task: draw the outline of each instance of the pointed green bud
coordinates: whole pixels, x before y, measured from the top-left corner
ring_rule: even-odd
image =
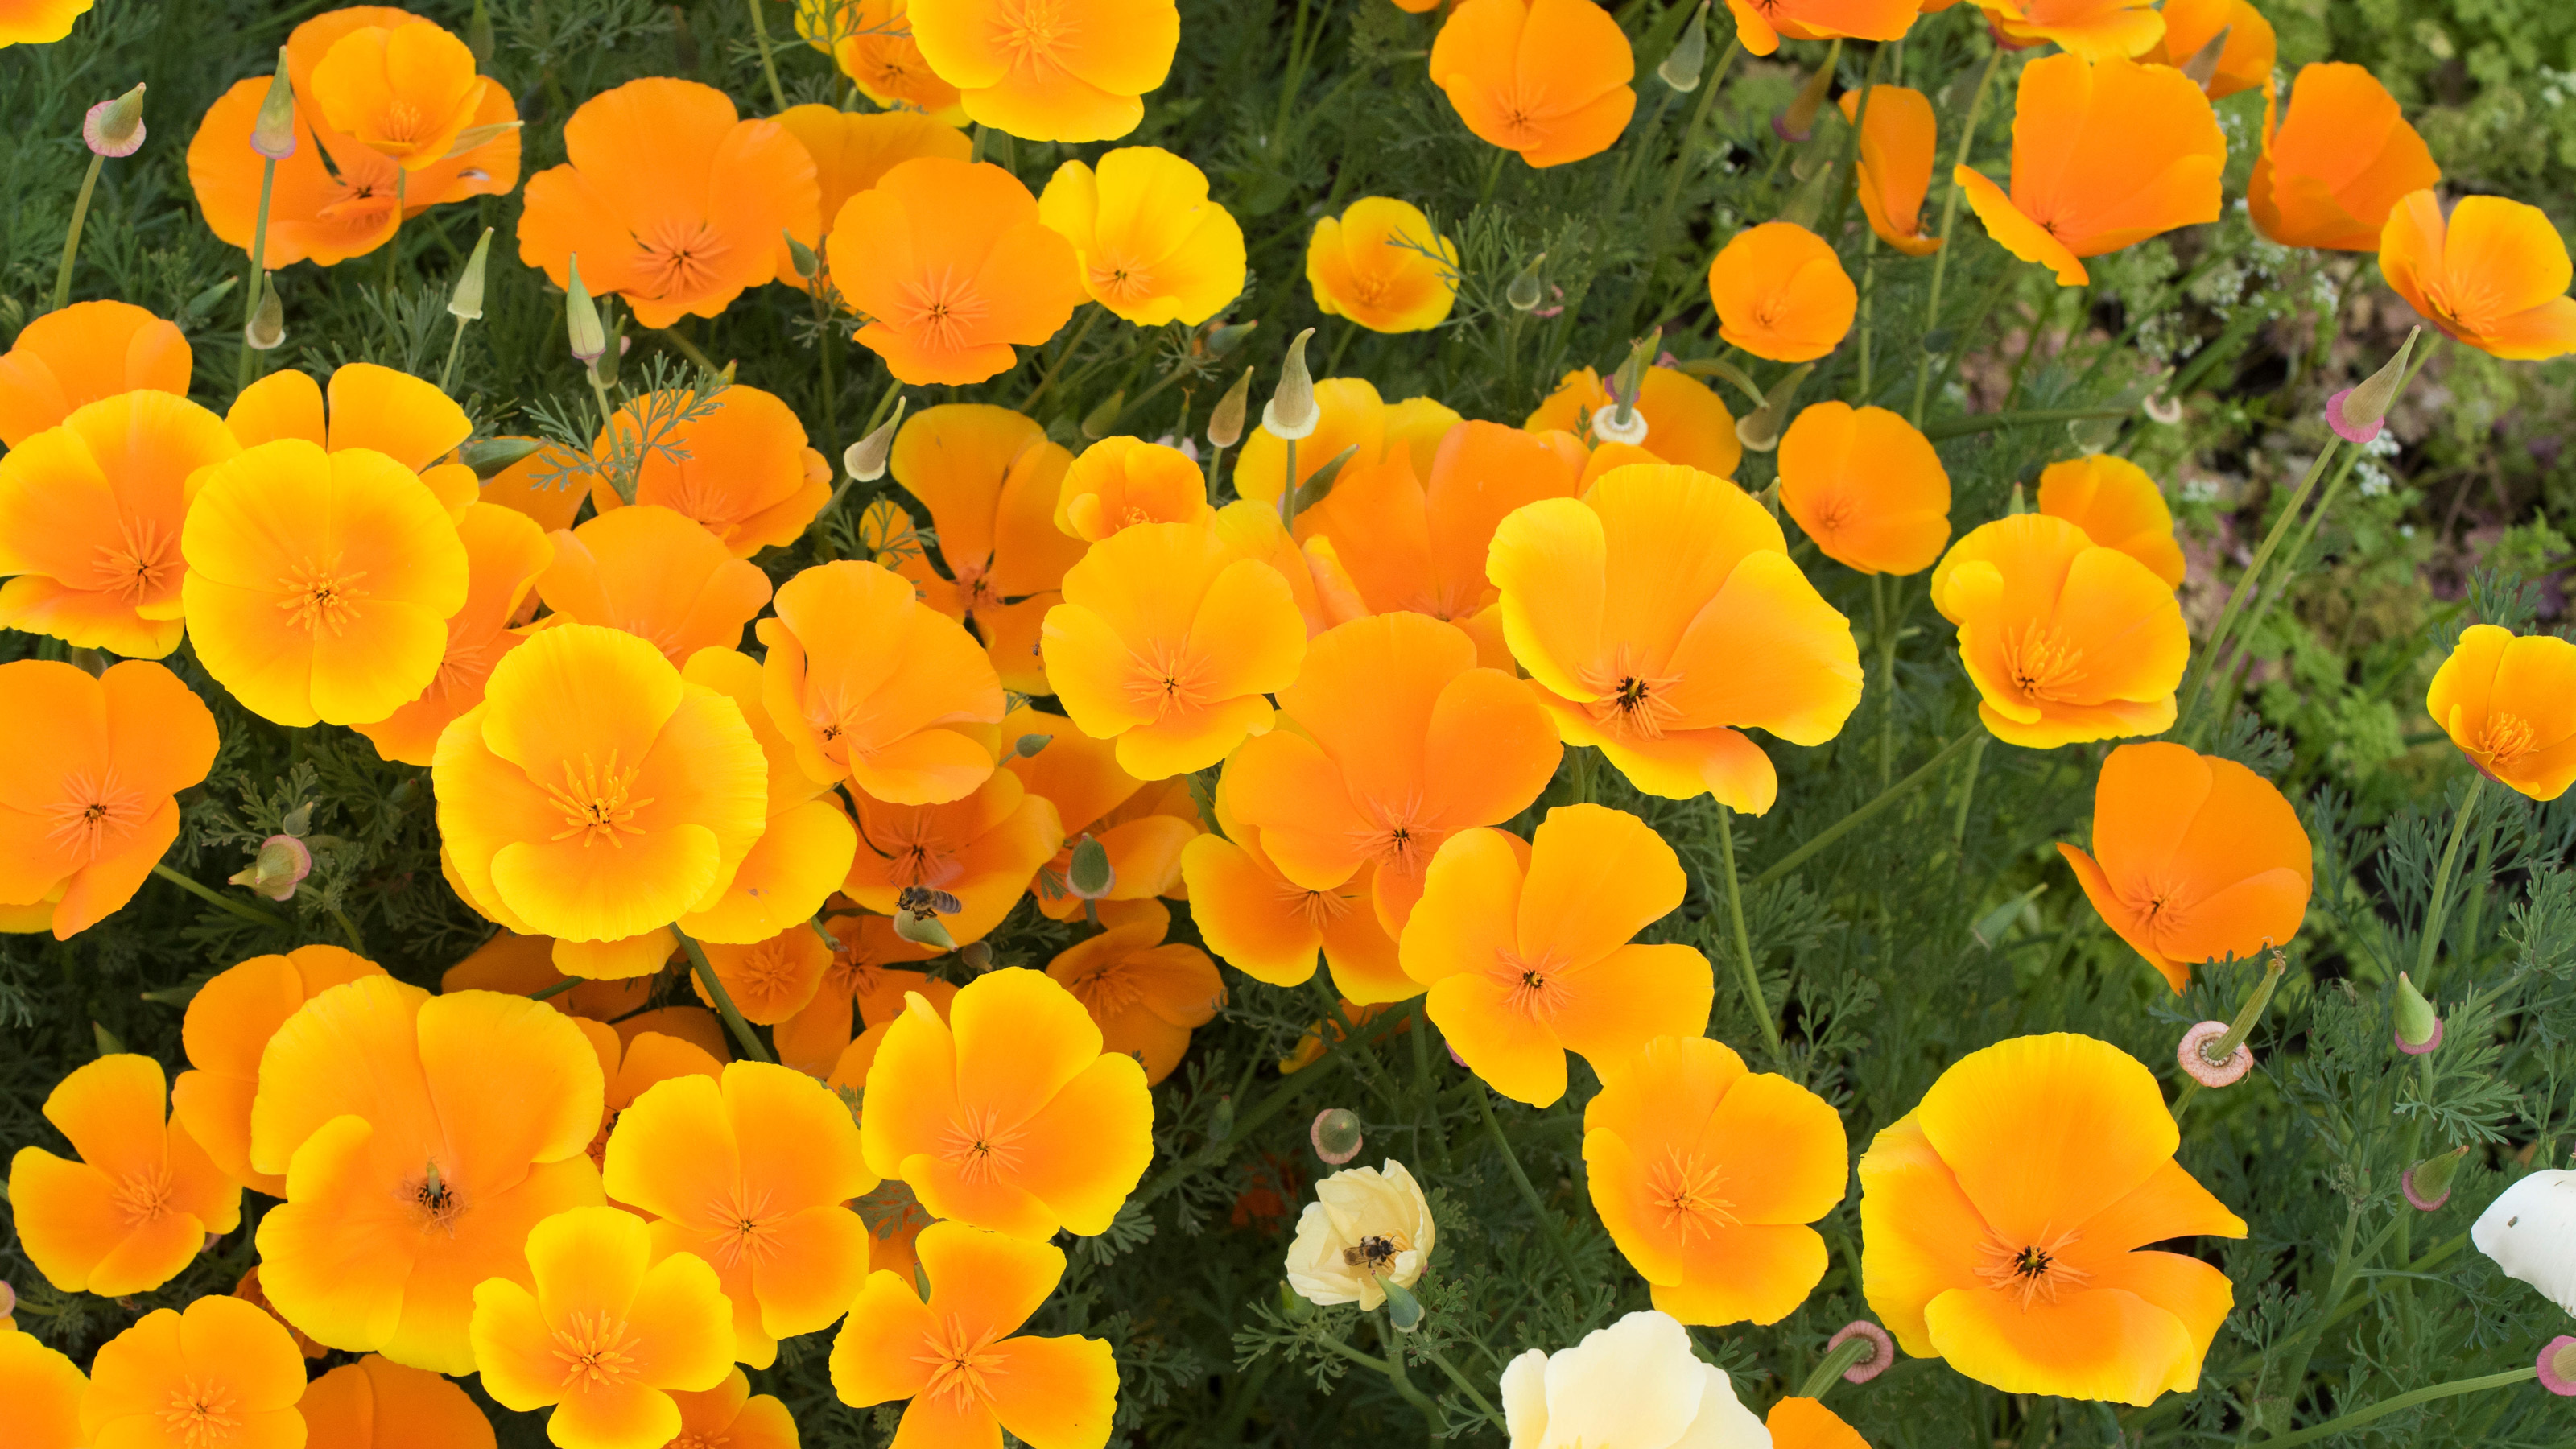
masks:
[[[311,853],[304,842],[293,834],[278,834],[270,837],[264,842],[250,866],[228,878],[227,883],[242,886],[267,899],[281,902],[291,898],[312,867]]]
[[[2427,999],[2414,987],[2407,973],[2401,972],[2396,986],[2394,1009],[2395,1022],[2394,1037],[2400,1050],[2410,1055],[2424,1055],[2441,1045],[2444,1032],[2443,1022]]]
[[[606,353],[608,345],[597,307],[580,274],[577,253],[569,257],[566,310],[566,322],[570,349],[574,356],[586,366],[595,362]]]
[[[820,273],[820,263],[813,249],[782,227],[782,234],[787,244],[792,264],[799,279],[810,281]]]
[[[2028,512],[2029,508],[2024,482],[2018,480],[2014,483],[2007,511],[2007,516],[2018,516]]]
[[[893,917],[893,930],[898,937],[907,941],[941,950],[955,950],[957,944],[944,925],[933,915],[913,912],[899,909]]]
[[[1235,1105],[1231,1095],[1220,1096],[1211,1112],[1210,1137],[1214,1142],[1223,1143],[1231,1139],[1236,1119]]]
[[[1044,734],[1032,733],[1018,737],[1013,746],[1015,756],[1019,758],[1032,758],[1046,748],[1051,742],[1052,736]]]
[[[1675,46],[1657,68],[1657,76],[1676,93],[1694,92],[1703,78],[1707,48],[1706,19],[1708,8],[1707,0],[1702,0]]]
[[[1817,366],[1811,362],[1799,366],[1782,378],[1766,395],[1763,405],[1737,422],[1738,440],[1750,451],[1769,452],[1776,447],[1794,411],[1794,399],[1799,388]]]
[[[1772,119],[1772,128],[1779,139],[1792,144],[1804,143],[1812,137],[1814,120],[1821,108],[1836,71],[1842,41],[1838,37],[1833,42],[1824,61],[1803,85],[1787,109]]]
[[[1535,256],[1509,283],[1506,290],[1506,303],[1520,312],[1529,312],[1538,306],[1543,296],[1542,268],[1546,255],[1543,251]]]
[[[2405,377],[2411,352],[2421,328],[2412,328],[2396,355],[2379,371],[2359,385],[2331,396],[2325,408],[2332,429],[2347,441],[2358,444],[2374,441],[2384,428],[2384,419]]]
[[[1084,437],[1095,441],[1109,435],[1114,429],[1125,405],[1125,393],[1122,388],[1083,417],[1080,424],[1080,431]]]
[[[488,8],[488,0],[475,0],[463,38],[476,63],[478,70],[488,70],[496,47],[495,27]]]
[[[1776,219],[1813,231],[1831,194],[1833,181],[1839,168],[1835,161],[1827,160],[1805,178]]]
[[[2190,58],[2180,68],[2184,74],[2206,92],[2217,71],[2232,31],[2232,26],[2224,26]]]
[[[886,422],[847,448],[843,456],[843,466],[850,479],[862,483],[873,482],[882,477],[888,469],[892,444],[904,415],[907,399],[898,395],[894,411]]]
[[[1258,319],[1211,328],[1205,335],[1204,342],[1207,355],[1222,358],[1237,350],[1259,324]]]
[[[1424,1316],[1424,1310],[1420,1302],[1407,1288],[1390,1278],[1379,1277],[1378,1284],[1386,1299],[1386,1307],[1391,1325],[1401,1332],[1410,1332],[1419,1328]]]
[[[121,1039],[102,1024],[93,1021],[94,1040],[101,1057],[123,1054],[127,1049]]]
[[[2420,1211],[2431,1212],[2443,1207],[2450,1196],[2454,1181],[2470,1150],[2465,1146],[2411,1165],[2401,1176],[2401,1191],[2409,1204]]]
[[[271,161],[283,160],[293,155],[296,147],[294,97],[285,48],[281,47],[272,81],[256,118],[250,140],[251,149]]]
[[[1647,422],[1634,406],[1642,390],[1643,380],[1660,346],[1660,327],[1633,343],[1630,354],[1609,384],[1612,403],[1597,414],[1594,421],[1594,432],[1613,441],[1633,444],[1641,443],[1647,434]]]
[[[133,154],[147,138],[142,116],[145,84],[139,83],[123,95],[91,107],[85,117],[83,127],[84,141],[90,150],[101,157],[120,158]]]
[[[523,124],[519,120],[469,126],[461,130],[440,160],[451,160],[464,156],[487,145],[503,136],[519,130]]]
[[[1085,834],[1073,844],[1067,875],[1067,888],[1075,896],[1088,900],[1105,898],[1114,887],[1115,875],[1103,844],[1095,837]]]
[[[479,478],[488,480],[539,451],[543,446],[540,441],[530,438],[492,438],[468,442],[459,449],[459,461],[473,469]]]
[[[261,288],[260,299],[245,330],[245,341],[250,348],[261,351],[273,350],[285,341],[282,300],[274,284],[272,276],[264,275],[257,281]]]
[[[1222,397],[1210,415],[1205,435],[1213,447],[1220,449],[1232,447],[1241,440],[1246,424],[1248,411],[1248,396],[1254,369],[1248,366],[1239,379]]]
[[[981,974],[991,970],[997,965],[988,942],[977,940],[958,949],[959,960],[972,972]]]
[[[1274,436],[1286,440],[1302,439],[1312,434],[1320,423],[1320,411],[1315,401],[1312,378],[1307,369],[1304,349],[1316,330],[1308,327],[1293,339],[1284,362],[1280,383],[1263,411],[1262,426]]]
[[[463,320],[478,320],[482,318],[486,271],[494,229],[485,227],[459,278],[447,308],[451,315]]]

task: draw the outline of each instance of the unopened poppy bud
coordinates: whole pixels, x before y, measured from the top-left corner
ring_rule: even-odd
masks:
[[[1310,1141],[1318,1157],[1326,1163],[1337,1166],[1347,1163],[1359,1154],[1364,1144],[1363,1127],[1360,1117],[1346,1109],[1332,1108],[1319,1112],[1310,1126]]]
[[[128,1049],[122,1039],[103,1025],[93,1020],[94,1042],[101,1057],[124,1054]]]
[[[1212,446],[1219,449],[1230,448],[1240,441],[1246,424],[1248,409],[1248,394],[1255,369],[1247,367],[1240,378],[1222,397],[1210,415],[1205,435]]]
[[[956,950],[956,943],[948,931],[935,915],[898,909],[893,918],[893,930],[898,937],[915,944],[930,946],[942,950]]]
[[[843,454],[843,466],[850,479],[857,482],[874,482],[885,474],[889,465],[892,443],[903,417],[907,399],[899,396],[892,416],[882,425],[848,447]]]
[[[487,69],[497,45],[495,28],[489,12],[487,0],[476,0],[463,38],[479,69]]]
[[[2362,383],[2332,395],[2326,403],[2326,418],[2337,435],[2352,443],[2367,443],[2375,440],[2384,429],[2384,419],[2404,378],[2411,351],[2421,327],[2412,329],[2396,354],[2383,368]]]
[[[250,348],[261,351],[273,350],[285,341],[282,300],[273,282],[264,276],[260,279],[261,293],[260,299],[245,330],[245,341]]]
[[[1418,1299],[1407,1288],[1391,1279],[1381,1277],[1378,1283],[1386,1298],[1386,1306],[1390,1323],[1399,1331],[1409,1332],[1418,1328],[1424,1316],[1424,1310]]]
[[[459,450],[458,459],[486,481],[541,450],[543,445],[539,440],[524,438],[493,438],[477,440],[464,444]]]
[[[782,234],[787,244],[792,264],[799,279],[811,279],[819,273],[820,264],[813,250],[790,232],[782,228]]]
[[[1125,405],[1125,393],[1122,388],[1083,417],[1079,426],[1083,437],[1095,441],[1111,434]]]
[[[2212,1053],[2222,1046],[2230,1031],[2228,1022],[2204,1021],[2190,1028],[2184,1035],[2177,1049],[2177,1059],[2184,1072],[2205,1087],[2222,1088],[2241,1080],[2252,1068],[2254,1061],[2250,1047],[2240,1040],[2232,1048],[2213,1058]]]
[[[2538,1379],[2542,1387],[2555,1396],[2576,1397],[2576,1336],[2562,1336],[2550,1341],[2540,1352],[2537,1359]]]
[[[447,307],[451,315],[463,320],[477,320],[482,319],[486,270],[493,232],[493,228],[485,227],[460,276]]]
[[[1283,1278],[1278,1288],[1282,1316],[1292,1321],[1300,1321],[1313,1315],[1317,1306],[1297,1292],[1291,1284]]]
[[[1672,50],[1658,66],[1657,75],[1669,88],[1679,93],[1689,93],[1695,90],[1703,77],[1707,44],[1705,24],[1708,6],[1703,0]]]
[[[578,257],[576,253],[568,259],[566,322],[570,349],[574,356],[586,366],[595,362],[606,353],[608,344],[597,308],[579,272]]]
[[[1219,1143],[1227,1141],[1232,1135],[1236,1117],[1232,1095],[1220,1096],[1211,1113],[1210,1124],[1210,1136]]]
[[[145,84],[139,84],[120,96],[93,106],[87,111],[83,125],[84,142],[93,153],[102,157],[119,158],[133,154],[146,140],[146,130],[142,117]]]
[[[2469,1151],[2466,1145],[2411,1165],[2401,1176],[2401,1190],[2407,1202],[2419,1211],[2434,1212],[2444,1206],[2450,1196],[2454,1180]]]
[[[1822,65],[1808,78],[1787,109],[1773,117],[1772,129],[1781,140],[1794,144],[1807,142],[1812,136],[1814,120],[1822,106],[1834,75],[1840,47],[1838,39]]]
[[[467,127],[460,131],[440,160],[451,160],[464,156],[520,129],[522,122],[514,120]]]
[[[1775,219],[1793,224],[1811,231],[1817,228],[1830,192],[1833,178],[1837,170],[1835,161],[1827,160],[1810,174],[1793,165],[1793,174],[1800,176],[1802,183]]]
[[[1205,351],[1212,357],[1224,357],[1237,350],[1259,324],[1257,320],[1223,325],[1209,329],[1204,338]]]
[[[287,812],[281,819],[281,829],[283,833],[301,839],[309,834],[311,819],[315,803],[308,801]]]
[[[979,940],[968,944],[958,949],[959,960],[971,971],[980,974],[991,971],[996,964],[989,944]]]
[[[1543,296],[1541,270],[1546,254],[1542,252],[1533,258],[1507,285],[1506,302],[1516,310],[1528,313],[1538,306]]]
[[[1287,440],[1303,439],[1314,432],[1320,421],[1320,411],[1314,399],[1312,379],[1306,367],[1305,348],[1315,329],[1309,328],[1302,331],[1293,339],[1284,362],[1280,383],[1263,411],[1263,428],[1274,436]]]
[[[310,873],[312,861],[309,849],[302,840],[288,834],[278,834],[266,839],[250,866],[228,878],[228,883],[242,886],[271,900],[283,902],[293,896],[299,884]]]
[[[1114,886],[1114,874],[1104,846],[1096,837],[1084,835],[1074,843],[1067,872],[1067,888],[1074,895],[1085,900],[1096,900],[1106,897]]]
[[[2232,30],[2232,26],[2224,26],[2180,67],[2184,75],[2206,91],[2216,73]]]
[[[1799,365],[1779,381],[1766,395],[1762,406],[1738,421],[1736,428],[1739,440],[1746,449],[1757,452],[1769,452],[1776,448],[1793,412],[1794,396],[1808,376],[1814,372],[1816,365],[1812,362]]]
[[[2444,1035],[2444,1025],[2432,1006],[2412,984],[2406,972],[2400,972],[2396,990],[2394,1039],[2399,1049],[2409,1055],[2426,1055],[2440,1046]]]
[[[1882,1327],[1868,1320],[1856,1320],[1837,1332],[1827,1341],[1826,1349],[1829,1354],[1846,1343],[1857,1340],[1869,1344],[1869,1352],[1842,1371],[1843,1380],[1855,1384],[1864,1384],[1884,1372],[1895,1363],[1896,1354],[1894,1340]]]
[[[1660,327],[1632,344],[1631,352],[1607,387],[1615,412],[1612,435],[1616,441],[1633,442],[1643,440],[1644,421],[1635,406],[1642,390],[1643,378],[1660,345]]]
[[[1013,748],[1015,756],[1019,758],[1031,758],[1043,751],[1051,742],[1053,736],[1033,733],[1020,736],[1015,742]]]
[[[275,72],[252,129],[250,144],[254,151],[271,161],[284,160],[294,154],[296,143],[294,128],[295,111],[293,90],[289,75],[286,52],[281,46]]]

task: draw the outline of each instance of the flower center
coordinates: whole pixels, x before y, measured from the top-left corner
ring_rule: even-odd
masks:
[[[173,1189],[172,1179],[166,1167],[152,1167],[133,1172],[115,1182],[111,1195],[112,1204],[126,1225],[135,1228],[158,1219],[168,1208]]]
[[[1492,973],[1506,988],[1505,1005],[1536,1021],[1550,1022],[1570,1000],[1571,992],[1565,981],[1562,965],[1550,959],[1526,960],[1509,951],[1497,950],[1497,964]]]
[[[1290,908],[1312,927],[1320,931],[1349,913],[1353,907],[1353,898],[1332,890],[1310,890],[1281,878],[1279,892]]]
[[[1127,1009],[1141,1000],[1143,993],[1134,973],[1126,969],[1124,960],[1105,963],[1091,969],[1071,983],[1071,989],[1096,1019],[1104,1019]]]
[[[1060,46],[1068,50],[1075,28],[1055,0],[1005,0],[998,8],[994,39],[998,50],[1010,57],[1013,68],[1061,68],[1063,62],[1057,53]]]
[[[2483,734],[2482,746],[2490,764],[2497,767],[2508,766],[2533,748],[2536,736],[2533,726],[2521,717],[2510,713],[2494,712],[2489,715]]]
[[[2015,689],[2033,703],[2064,702],[2084,682],[2083,651],[2068,640],[2053,623],[2033,623],[2005,641],[2002,650],[2006,672]]]
[[[121,517],[118,522],[120,539],[118,546],[98,545],[93,563],[93,590],[110,595],[130,608],[163,596],[174,582],[181,566],[176,556],[175,537],[149,518]]]
[[[1105,300],[1134,303],[1149,298],[1154,294],[1149,272],[1143,264],[1123,259],[1113,261],[1104,259],[1091,268],[1091,283],[1093,292]]]
[[[906,279],[902,284],[903,297],[890,320],[927,348],[952,353],[972,345],[990,307],[968,278],[944,267],[934,275]]]
[[[562,813],[567,825],[550,838],[558,842],[579,836],[585,849],[603,839],[622,850],[624,834],[642,835],[643,829],[630,823],[641,809],[654,803],[653,797],[632,797],[631,789],[637,770],[618,770],[618,752],[613,748],[603,769],[585,751],[578,773],[568,759],[562,762],[565,784],[547,787],[548,796]]]
[[[941,888],[965,873],[965,868],[958,858],[958,845],[935,830],[930,820],[919,816],[897,823],[892,841],[881,845],[863,828],[864,844],[887,862],[889,875],[899,889],[915,887]]]
[[[1202,661],[1192,656],[1185,644],[1154,641],[1132,654],[1132,670],[1124,689],[1137,708],[1149,712],[1157,723],[1173,715],[1194,713],[1216,702],[1204,677],[1207,672]]]
[[[994,1111],[984,1108],[962,1108],[941,1138],[939,1155],[955,1169],[964,1181],[981,1184],[1016,1174],[1020,1164],[1019,1149],[1022,1132],[1018,1127],[1003,1127]]]
[[[202,1381],[192,1376],[172,1392],[167,1406],[157,1413],[165,1427],[165,1434],[190,1449],[204,1449],[229,1442],[242,1422],[233,1412],[236,1398],[228,1386],[216,1381]]]
[[[562,1325],[553,1331],[553,1357],[564,1366],[560,1384],[566,1390],[609,1389],[638,1381],[641,1371],[638,1354],[641,1345],[624,1322],[604,1311],[578,1310],[567,1315]]]
[[[404,1180],[402,1195],[416,1213],[422,1226],[435,1226],[445,1230],[452,1238],[464,1206],[454,1178],[445,1172],[434,1159],[426,1163],[422,1175]]]
[[[925,1342],[926,1351],[913,1361],[929,1365],[928,1380],[922,1392],[925,1396],[952,1399],[952,1410],[988,1401],[993,1397],[985,1375],[999,1372],[998,1356],[989,1351],[1000,1335],[994,1332],[971,1333],[951,1314],[943,1328],[935,1329]]]
[[[2443,272],[2423,275],[2419,282],[2434,313],[2455,320],[2464,330],[2476,334],[2488,333],[2506,310],[2500,302],[2490,277],[2473,273],[2467,279]]]
[[[716,1202],[709,1212],[719,1231],[712,1251],[718,1267],[729,1269],[743,1263],[762,1264],[782,1249],[777,1229],[784,1215],[771,1210],[770,1193],[764,1188],[747,1200],[740,1194]]]
[[[1620,645],[1607,666],[1580,670],[1577,681],[1598,696],[1584,706],[1594,721],[1612,733],[1627,738],[1658,739],[1682,717],[1670,696],[1683,677],[1680,673],[1656,674],[1644,668],[1628,645]]]
[[[2079,1235],[2072,1231],[2050,1236],[2044,1227],[2036,1240],[2017,1245],[1991,1230],[1980,1252],[1979,1273],[1991,1287],[2016,1298],[2025,1311],[2036,1300],[2054,1304],[2062,1291],[2079,1291],[2092,1275],[2065,1262],[2066,1251],[2079,1241]]]
[[[48,840],[85,866],[103,854],[112,843],[122,840],[148,812],[142,792],[120,787],[112,766],[94,777],[85,772],[74,772],[64,779],[64,797],[46,809],[51,823]]]
[[[717,266],[730,252],[730,245],[708,222],[671,219],[655,223],[649,233],[637,233],[635,240],[641,255],[636,266],[645,283],[638,294],[655,298],[692,297],[714,289],[722,279]]]
[[[366,575],[363,570],[342,572],[338,554],[324,562],[306,561],[279,578],[281,596],[275,606],[288,614],[292,624],[312,634],[325,629],[336,636],[358,617],[358,603],[368,597],[355,586]]]
[[[1736,1225],[1730,1201],[1717,1193],[1724,1176],[1721,1166],[1675,1149],[1647,1172],[1648,1200],[1661,1211],[1664,1229],[1687,1238],[1696,1232],[1713,1234],[1718,1228]]]
[[[739,959],[733,971],[736,994],[757,1001],[768,1001],[793,991],[800,972],[798,964],[774,939],[754,946]]]

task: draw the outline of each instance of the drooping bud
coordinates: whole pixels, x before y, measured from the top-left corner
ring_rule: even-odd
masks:
[[[294,94],[288,68],[286,51],[281,46],[274,76],[257,115],[249,143],[254,151],[271,161],[281,161],[293,155],[296,147]]]
[[[488,69],[496,46],[495,28],[489,12],[487,0],[476,0],[463,37],[470,52],[474,57],[478,70]]]
[[[566,321],[570,351],[587,367],[606,354],[608,344],[597,307],[582,279],[576,254],[569,258],[566,309]]]
[[[894,411],[887,421],[845,449],[842,465],[851,480],[864,483],[873,482],[882,477],[888,468],[893,440],[904,415],[907,399],[898,395]]]
[[[2401,1175],[2401,1190],[2407,1202],[2420,1211],[2430,1212],[2440,1209],[2449,1199],[2457,1173],[2470,1151],[2465,1145],[2409,1166]]]
[[[1125,392],[1122,388],[1083,417],[1079,426],[1083,437],[1094,441],[1109,436],[1125,407]]]
[[[1114,887],[1115,876],[1104,846],[1096,837],[1086,834],[1074,841],[1066,875],[1067,889],[1076,897],[1095,901],[1106,897]]]
[[[1812,137],[1815,118],[1822,106],[1836,70],[1841,42],[1836,38],[1825,60],[1807,80],[1785,111],[1774,116],[1771,127],[1780,140],[1794,144],[1804,143]]]
[[[143,144],[147,134],[143,119],[144,84],[140,83],[122,95],[88,108],[83,124],[83,139],[93,153],[102,157],[119,158],[131,155]]]
[[[1254,369],[1248,366],[1239,379],[1221,398],[1209,417],[1205,435],[1210,444],[1217,449],[1230,448],[1240,441],[1246,424],[1248,411],[1248,396]]]
[[[2202,1021],[2185,1032],[2177,1050],[2177,1059],[2183,1071],[2204,1087],[2223,1088],[2241,1080],[2252,1068],[2254,1060],[2250,1047],[2241,1040],[2220,1057],[2213,1059],[2210,1053],[2219,1047],[2230,1031],[2228,1022]]]
[[[1871,1345],[1870,1353],[1844,1370],[1842,1376],[1848,1382],[1855,1384],[1867,1383],[1893,1365],[1896,1357],[1896,1347],[1892,1338],[1882,1327],[1868,1320],[1856,1320],[1837,1332],[1826,1342],[1827,1353],[1852,1340],[1864,1340]]]
[[[2440,1047],[2444,1035],[2444,1024],[2431,1005],[2412,984],[2406,972],[2400,972],[2396,989],[2394,1038],[2398,1048],[2408,1055],[2424,1055]]]
[[[1694,92],[1703,78],[1707,46],[1706,29],[1707,2],[1703,0],[1672,50],[1657,68],[1657,76],[1676,93]]]
[[[787,244],[792,264],[799,279],[810,280],[819,275],[820,263],[813,249],[782,227],[782,235]]]
[[[310,873],[312,862],[309,849],[302,840],[290,834],[277,834],[265,840],[251,865],[228,878],[228,883],[242,886],[268,899],[282,902],[291,898],[302,880]]]
[[[1052,736],[1044,734],[1033,733],[1020,736],[1015,742],[1013,748],[1014,755],[1019,758],[1031,758],[1041,752],[1051,743]]]
[[[957,944],[943,924],[932,914],[898,909],[893,918],[893,930],[898,937],[915,944],[928,946],[941,950],[955,950]]]
[[[1222,358],[1237,350],[1259,324],[1256,319],[1210,328],[1204,336],[1205,350],[1210,357]]]
[[[1318,1157],[1326,1163],[1337,1166],[1347,1163],[1357,1156],[1364,1145],[1363,1124],[1356,1114],[1346,1109],[1330,1108],[1319,1112],[1310,1126],[1310,1141]]]
[[[959,959],[969,970],[977,974],[988,972],[996,965],[989,943],[979,940],[958,948]]]
[[[2384,429],[2384,420],[2404,379],[2411,352],[2421,328],[2412,328],[2396,355],[2381,369],[2362,383],[2332,395],[2326,403],[2326,418],[2337,435],[2357,445],[2375,440]]]
[[[270,276],[264,275],[257,281],[261,288],[260,298],[245,329],[245,341],[250,348],[261,351],[274,350],[285,341],[282,300]]]
[[[1763,405],[1739,420],[1736,426],[1739,440],[1746,449],[1757,452],[1768,452],[1775,449],[1792,416],[1795,396],[1799,388],[1817,366],[1811,362],[1800,365],[1785,376],[1766,394]]]
[[[1305,362],[1305,348],[1315,329],[1307,328],[1294,338],[1287,352],[1279,385],[1264,408],[1262,422],[1265,430],[1284,440],[1302,439],[1312,434],[1320,423],[1320,411],[1314,399],[1312,380]]]
[[[468,442],[459,449],[458,460],[473,470],[479,478],[486,481],[541,450],[543,445],[539,440],[528,438],[493,438]]]
[[[2555,1396],[2576,1397],[2576,1336],[2562,1336],[2550,1341],[2540,1352],[2537,1359],[2538,1379],[2542,1387]]]
[[[1509,283],[1506,290],[1506,302],[1516,310],[1528,313],[1538,306],[1543,296],[1541,271],[1547,254],[1543,252],[1536,255]]]
[[[494,229],[485,227],[460,276],[447,307],[450,314],[462,320],[478,320],[482,318],[486,271]]]
[[[1424,1316],[1424,1309],[1418,1299],[1404,1286],[1387,1277],[1380,1277],[1377,1284],[1385,1296],[1389,1321],[1398,1331],[1409,1332],[1418,1329]]]

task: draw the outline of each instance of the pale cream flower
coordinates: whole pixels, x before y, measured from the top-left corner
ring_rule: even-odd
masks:
[[[1652,1310],[1632,1313],[1554,1355],[1532,1349],[1507,1365],[1499,1384],[1512,1449],[1770,1449],[1772,1437],[1760,1419],[1738,1401],[1726,1372],[1696,1359],[1687,1331],[1674,1317]]]
[[[1298,1293],[1319,1306],[1354,1302],[1370,1312],[1385,1304],[1384,1280],[1409,1289],[1422,1277],[1435,1242],[1435,1225],[1422,1191],[1403,1165],[1389,1158],[1382,1169],[1354,1168],[1336,1173],[1317,1184],[1317,1200],[1305,1208],[1286,1259],[1288,1282]]]
[[[2510,1186],[2487,1208],[2470,1230],[2473,1244],[2505,1273],[2532,1286],[2569,1313],[2576,1313],[2576,1171],[2553,1169],[2533,1173]]]

